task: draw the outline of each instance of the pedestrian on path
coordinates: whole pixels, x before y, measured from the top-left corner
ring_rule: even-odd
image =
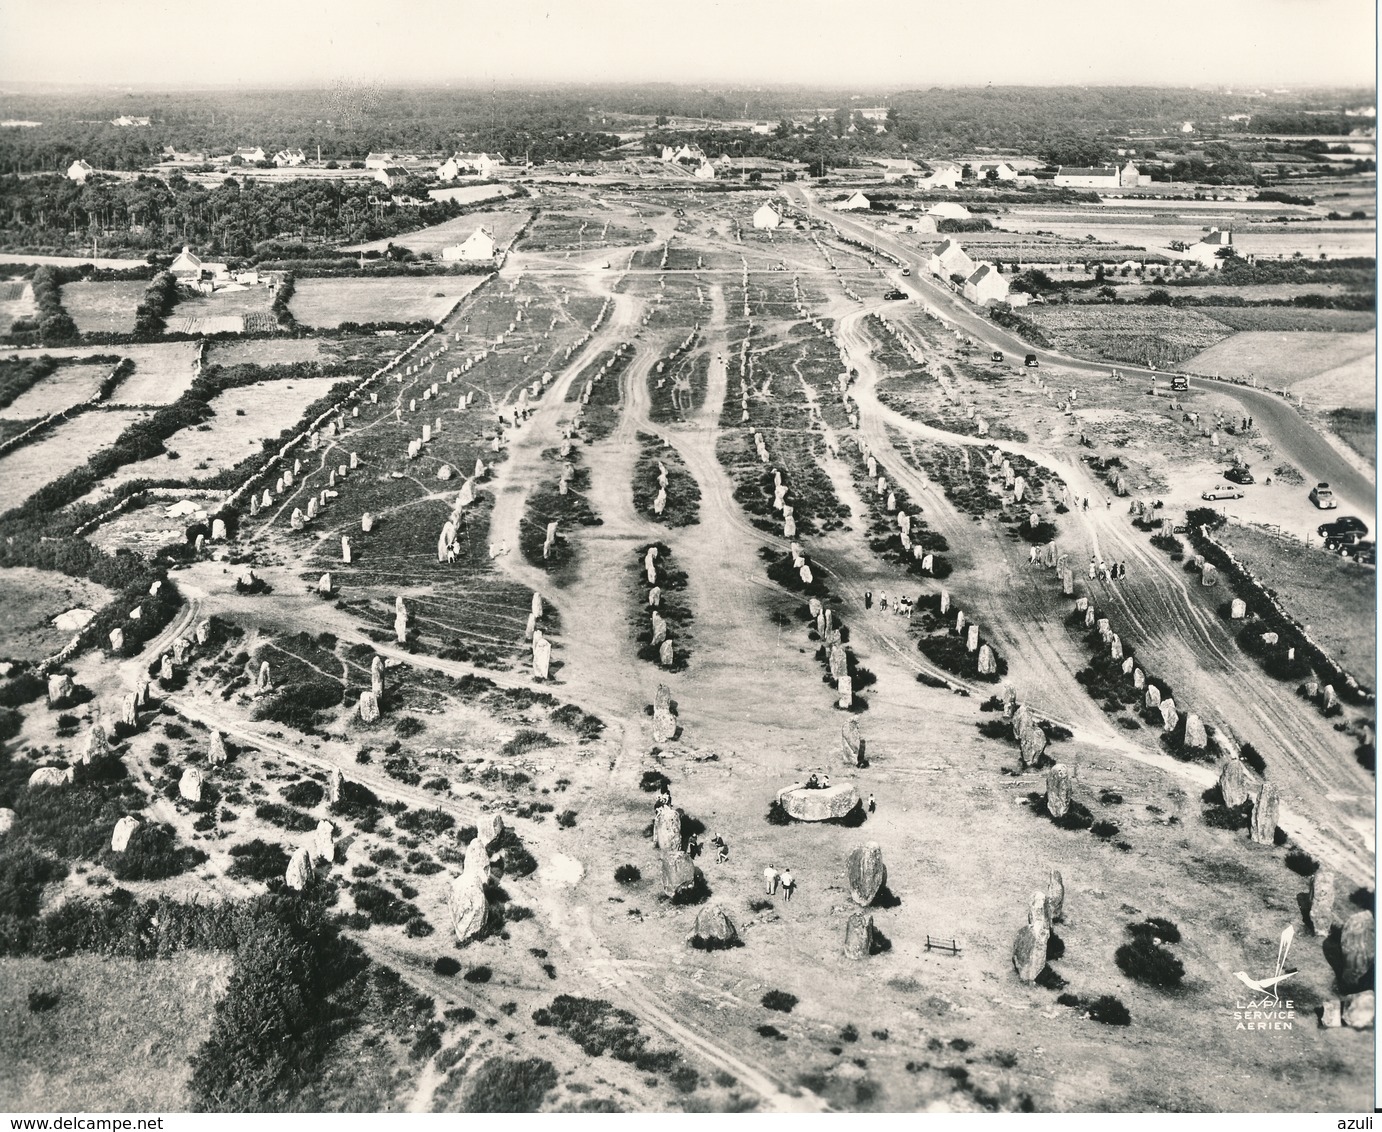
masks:
[[[789,903],[794,892],[796,885],[795,879],[790,869],[784,869],[781,874],[781,882],[785,900]]]
[[[870,814],[874,813],[876,810],[876,804],[874,794],[870,793],[868,798],[867,809]]]
[[[764,870],[765,890],[766,894],[771,896],[775,894],[779,881],[779,874],[775,867],[770,864]]]

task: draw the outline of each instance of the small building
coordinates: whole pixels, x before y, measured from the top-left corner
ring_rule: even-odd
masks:
[[[1001,182],[1015,182],[1019,176],[1017,170],[1007,162],[1000,162],[995,164],[983,164],[979,166],[979,173],[980,179],[989,179]]]
[[[453,180],[461,176],[477,176],[487,178],[493,175],[504,161],[503,155],[471,152],[457,152],[437,169],[437,177],[442,180]]]
[[[235,150],[233,156],[239,158],[246,164],[254,164],[267,160],[266,155],[262,147],[254,146],[256,147],[240,147]]]
[[[1216,227],[1211,229],[1201,240],[1191,245],[1182,253],[1183,259],[1197,262],[1208,268],[1217,269],[1222,266],[1224,256],[1220,254],[1222,250],[1233,247],[1232,230],[1221,230]]]
[[[929,262],[929,269],[932,274],[942,279],[948,279],[953,275],[960,275],[967,279],[975,272],[976,264],[956,241],[947,239],[932,252]]]
[[[202,262],[200,258],[190,251],[189,246],[184,245],[181,251],[171,263],[168,270],[179,282],[193,284],[200,280],[202,270]]]
[[[945,189],[954,189],[962,179],[962,169],[954,163],[937,163],[929,175],[918,179],[917,187],[924,190]]]
[[[293,150],[285,149],[275,154],[272,160],[276,167],[296,167],[302,165],[306,160],[304,152],[300,149]]]
[[[714,165],[706,160],[702,160],[701,164],[694,170],[694,176],[699,179],[707,180],[716,178],[716,171]]]
[[[1129,160],[1119,171],[1119,187],[1136,187],[1150,182],[1150,178],[1141,175],[1140,171],[1133,161]]]
[[[1055,186],[1062,187],[1117,189],[1121,186],[1120,170],[1113,166],[1091,167],[1060,166],[1053,180]]]
[[[373,179],[386,187],[393,187],[412,176],[408,171],[400,166],[389,166],[376,171]]]
[[[139,116],[122,115],[110,121],[112,125],[125,128],[134,127],[148,127],[152,124],[150,117]]]
[[[964,206],[955,202],[943,201],[933,205],[927,210],[928,214],[938,219],[968,220],[972,218],[971,212]]]
[[[442,248],[442,259],[446,261],[463,261],[470,262],[490,260],[496,255],[497,247],[495,240],[485,227],[480,226],[461,244]]]
[[[857,191],[844,201],[837,203],[834,207],[839,211],[865,211],[871,209],[873,203],[861,191]]]
[[[676,151],[673,147],[667,146],[661,147],[660,159],[664,162],[674,162],[676,159]]]
[[[771,204],[765,203],[754,212],[752,220],[755,229],[777,229],[782,224],[782,216]]]
[[[979,306],[1006,301],[1008,294],[1008,282],[992,264],[983,263],[967,277],[964,287],[964,296],[966,300]]]
[[[698,146],[683,144],[675,153],[673,160],[680,163],[689,163],[693,162],[702,163],[706,161],[706,156],[702,149]]]
[[[377,171],[388,168],[397,164],[392,153],[381,152],[369,152],[366,157],[364,163],[364,169]]]
[[[84,183],[89,176],[95,172],[94,168],[83,159],[77,159],[70,165],[66,171],[67,178],[79,183]]]

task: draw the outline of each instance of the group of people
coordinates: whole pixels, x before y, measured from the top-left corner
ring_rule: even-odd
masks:
[[[770,864],[764,869],[765,889],[766,894],[770,896],[775,895],[780,884],[786,902],[790,902],[796,886],[796,882],[790,868],[784,868],[780,873],[774,865]]]
[[[826,789],[830,788],[830,776],[827,772],[819,775],[814,772],[809,775],[804,787],[809,790]]]
[[[725,863],[729,857],[728,843],[717,833],[709,838],[709,843],[715,850],[716,863]],[[669,785],[665,783],[660,788],[654,803],[654,817],[663,806],[669,807],[672,805]],[[687,839],[686,852],[694,859],[702,853],[702,846],[698,836],[693,832]]]
[[[913,599],[906,596],[899,596],[893,603],[892,609],[899,615],[910,618],[913,611]],[[885,592],[881,591],[878,597],[878,607],[880,611],[887,611],[889,607],[889,602]],[[866,610],[872,608],[873,602],[873,596],[872,591],[865,591],[864,602]]]
[[[1113,580],[1120,580],[1126,577],[1126,562],[1122,561],[1111,563],[1106,563],[1096,555],[1092,554],[1089,567],[1089,577],[1092,581],[1097,577],[1101,577],[1105,582]]]

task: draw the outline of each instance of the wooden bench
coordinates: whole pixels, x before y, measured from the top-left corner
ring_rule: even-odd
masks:
[[[933,937],[928,934],[926,938],[925,950],[929,952],[934,950],[946,952],[955,956],[960,955],[960,949],[957,940],[937,938]]]

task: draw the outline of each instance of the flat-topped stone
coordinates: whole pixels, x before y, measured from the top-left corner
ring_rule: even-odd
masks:
[[[799,821],[822,821],[846,816],[860,805],[860,796],[853,782],[842,782],[823,788],[808,789],[804,783],[796,783],[778,792],[777,800],[787,814]]]

